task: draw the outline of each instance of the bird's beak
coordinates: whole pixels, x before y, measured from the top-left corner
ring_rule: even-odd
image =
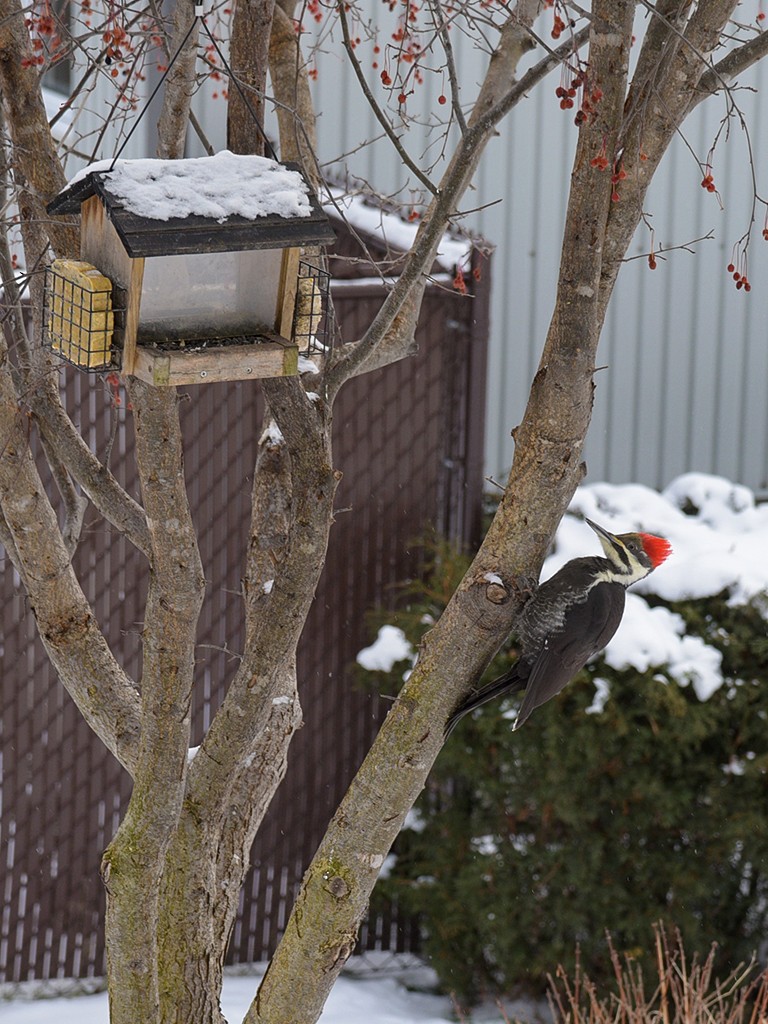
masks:
[[[608,531],[589,519],[585,517],[585,521],[597,534],[602,539],[607,540],[610,544],[615,545],[616,541],[616,537]]]

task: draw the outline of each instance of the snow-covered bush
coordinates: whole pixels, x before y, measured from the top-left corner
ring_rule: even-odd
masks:
[[[718,478],[690,474],[677,480],[662,494],[637,486],[592,485],[579,489],[542,575],[546,578],[568,559],[595,550],[595,537],[581,520],[584,514],[615,532],[639,529],[669,537],[675,555],[632,593],[622,626],[602,658],[596,659],[555,700],[538,709],[521,730],[511,733],[515,698],[484,707],[461,723],[447,744],[418,808],[419,830],[404,829],[395,848],[396,859],[380,890],[422,917],[425,949],[446,986],[464,998],[525,987],[539,989],[560,963],[570,970],[578,943],[583,969],[596,981],[611,974],[603,937],[609,929],[620,953],[644,949],[654,921],[679,927],[687,947],[705,952],[717,940],[722,969],[765,949],[768,915],[768,506],[757,506],[750,491]],[[411,590],[406,608],[389,620],[415,645],[462,566],[442,551],[430,580]],[[384,684],[389,693],[402,676],[407,645],[398,645],[399,659]],[[498,656],[488,676],[501,672],[514,656],[514,650]]]

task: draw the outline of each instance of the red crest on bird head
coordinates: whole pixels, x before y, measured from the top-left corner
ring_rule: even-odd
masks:
[[[664,562],[672,552],[671,544],[666,539],[653,535],[642,533],[640,535],[644,549],[650,560],[654,569]]]

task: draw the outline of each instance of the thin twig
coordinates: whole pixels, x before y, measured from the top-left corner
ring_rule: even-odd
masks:
[[[524,74],[497,103],[486,112],[472,127],[481,132],[487,130],[499,121],[555,67],[566,62],[571,53],[586,42],[589,36],[590,26],[584,26],[568,41],[554,50],[534,36],[548,52],[546,57]]]
[[[705,235],[694,239],[686,243],[681,243],[676,245],[664,246],[660,246],[652,250],[652,254],[658,257],[671,251],[682,250],[695,254],[695,250],[690,247],[696,244],[708,240],[715,240],[714,230],[711,230]],[[627,256],[623,258],[621,262],[628,263],[640,259],[647,259],[651,254],[651,252],[644,252],[631,256]]]
[[[364,95],[374,114],[387,136],[406,166],[429,191],[433,195],[437,195],[437,188],[413,161],[396,135],[389,120],[377,102],[369,87],[353,49],[343,0],[336,5],[342,29],[344,46]]]
[[[452,110],[462,135],[466,134],[467,125],[460,101],[460,90],[453,49],[447,23],[440,0],[429,0],[430,6],[433,10],[433,17],[445,56],[451,92],[451,102]]]

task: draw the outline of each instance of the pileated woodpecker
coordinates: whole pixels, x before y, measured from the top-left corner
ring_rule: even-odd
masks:
[[[523,610],[517,632],[520,643],[520,658],[508,672],[471,694],[456,710],[448,721],[446,736],[464,715],[500,695],[526,690],[513,729],[519,728],[536,708],[557,695],[591,657],[606,646],[618,628],[624,611],[626,587],[644,578],[664,561],[672,551],[668,540],[645,533],[612,534],[587,518],[589,526],[597,533],[606,557],[582,557],[571,560],[538,588]]]

